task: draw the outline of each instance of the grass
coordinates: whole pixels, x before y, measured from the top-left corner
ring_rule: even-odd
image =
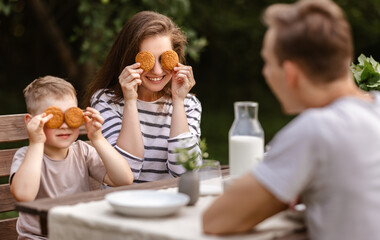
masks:
[[[19,215],[17,211],[10,211],[8,212],[0,213],[0,220],[11,218],[18,217]]]

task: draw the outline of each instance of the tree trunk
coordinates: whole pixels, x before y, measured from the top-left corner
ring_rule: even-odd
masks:
[[[44,2],[40,0],[29,0],[28,2],[32,10],[35,14],[36,18],[40,25],[43,32],[46,37],[52,44],[55,48],[59,59],[66,72],[70,82],[73,83],[74,87],[79,88],[80,92],[78,95],[79,99],[83,95],[83,91],[85,90],[88,83],[93,75],[95,71],[94,67],[86,64],[80,65],[74,57],[72,53],[72,49],[70,45],[65,38],[60,28],[56,23],[55,19],[52,17],[48,8]]]

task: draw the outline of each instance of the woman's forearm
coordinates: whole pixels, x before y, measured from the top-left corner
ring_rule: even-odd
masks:
[[[132,184],[133,180],[133,175],[131,170],[127,162],[107,141],[103,136],[91,142],[97,151],[103,162],[107,172],[107,175],[112,182],[105,181],[108,185],[115,186],[119,186]]]
[[[142,136],[139,119],[137,106],[136,101],[125,101],[122,125],[119,136],[117,141],[117,145],[124,150],[129,153],[139,158],[143,158],[144,154],[144,146]]]
[[[171,122],[170,134],[170,138],[173,138],[183,133],[188,132],[190,131],[188,123],[185,109],[183,100],[175,100],[177,101],[173,101],[173,110]]]

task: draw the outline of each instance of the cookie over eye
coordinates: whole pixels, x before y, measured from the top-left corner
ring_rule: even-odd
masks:
[[[53,116],[45,125],[49,128],[58,128],[62,125],[64,120],[64,116],[62,110],[59,108],[54,106],[50,106],[52,107],[49,107],[43,112],[47,114],[47,115],[52,114]]]
[[[176,52],[172,50],[167,50],[169,51],[165,51],[161,56],[161,63],[162,67],[169,71],[173,70],[174,66],[175,68],[179,62],[179,58],[177,53]]]
[[[152,69],[154,66],[155,62],[155,58],[153,54],[147,51],[142,51],[137,54],[135,58],[135,62],[139,62],[140,64],[140,68],[144,70],[144,71],[148,71]]]
[[[84,120],[83,112],[80,108],[76,107],[72,107],[68,109],[67,109],[64,115],[65,121],[67,125],[71,128],[78,128],[83,124]]]

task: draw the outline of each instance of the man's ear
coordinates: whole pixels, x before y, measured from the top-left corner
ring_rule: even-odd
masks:
[[[283,62],[283,67],[285,72],[286,80],[287,84],[291,87],[295,87],[298,85],[299,75],[299,69],[297,65],[293,62],[288,60]]]
[[[27,113],[24,118],[25,124],[27,125],[30,121],[32,119],[32,115],[28,113]]]

